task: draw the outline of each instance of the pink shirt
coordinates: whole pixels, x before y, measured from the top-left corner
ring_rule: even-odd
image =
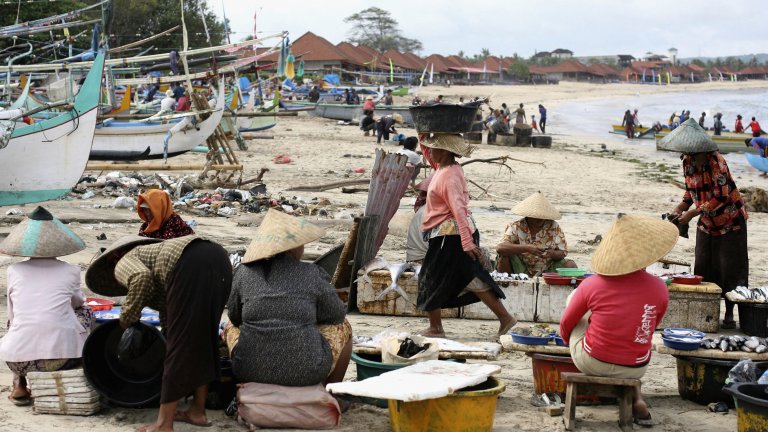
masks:
[[[375,104],[372,100],[368,100],[366,99],[364,103],[363,110],[374,110],[375,108]]]
[[[668,306],[668,289],[662,280],[641,270],[629,274],[618,276],[610,276],[593,275],[584,280],[575,291],[560,321],[560,332],[564,340],[568,343],[573,329],[587,311],[592,312],[583,342],[584,349],[590,356],[607,363],[628,366],[642,366],[650,361],[653,332],[663,318]]]
[[[476,247],[472,237],[469,218],[471,213],[468,206],[468,190],[463,171],[459,164],[455,164],[437,170],[432,179],[428,188],[426,204],[422,225],[423,232],[436,227],[448,219],[454,219],[458,227],[463,250],[468,251]]]
[[[7,267],[8,319],[10,323],[9,331],[0,341],[0,360],[15,362],[50,359],[78,358],[82,356],[82,349],[88,334],[86,330],[77,320],[73,309],[84,304],[85,297],[80,288],[80,267],[52,258],[28,259]]]

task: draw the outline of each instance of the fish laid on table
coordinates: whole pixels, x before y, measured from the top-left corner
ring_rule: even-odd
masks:
[[[399,278],[406,269],[410,267],[410,264],[406,263],[397,263],[389,266],[388,269],[390,273],[392,280],[392,284],[376,296],[376,300],[380,300],[384,299],[387,294],[392,291],[396,292],[407,301],[412,303],[412,302],[403,288],[398,285],[397,282]]]
[[[362,269],[364,273],[363,275],[357,278],[354,282],[358,282],[361,280],[365,282],[371,283],[371,278],[370,280],[369,274],[371,271],[385,269],[390,265],[384,258],[376,257],[365,265]]]

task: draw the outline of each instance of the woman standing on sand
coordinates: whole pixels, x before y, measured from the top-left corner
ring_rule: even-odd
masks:
[[[500,321],[498,335],[506,334],[517,320],[508,313],[500,299],[505,298],[503,293],[482,264],[483,254],[478,246],[479,234],[472,219],[468,204],[468,192],[463,170],[454,158],[470,155],[473,149],[460,135],[444,135],[424,139],[422,143],[425,158],[437,169],[428,187],[426,207],[423,218],[422,230],[429,245],[419,277],[418,308],[427,312],[430,326],[419,333],[423,335],[445,337],[441,319],[441,308],[459,307],[480,301],[487,305]]]

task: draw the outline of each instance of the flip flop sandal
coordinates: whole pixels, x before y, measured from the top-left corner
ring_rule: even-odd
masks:
[[[32,402],[30,397],[28,396],[17,398],[15,398],[10,395],[9,394],[8,398],[10,402],[16,406],[26,406],[30,404]]]
[[[649,414],[647,418],[642,418],[634,417],[633,420],[634,423],[640,426],[650,428],[657,424],[653,421],[653,420],[651,415]]]

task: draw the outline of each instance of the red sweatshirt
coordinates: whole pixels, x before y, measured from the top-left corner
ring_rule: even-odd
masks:
[[[618,276],[607,276],[595,275],[584,280],[576,290],[561,319],[560,330],[562,338],[568,343],[573,329],[587,311],[592,312],[583,342],[584,349],[590,356],[607,363],[626,366],[641,366],[647,364],[650,360],[653,333],[663,318],[668,306],[668,289],[662,280],[641,270],[629,274]]]

